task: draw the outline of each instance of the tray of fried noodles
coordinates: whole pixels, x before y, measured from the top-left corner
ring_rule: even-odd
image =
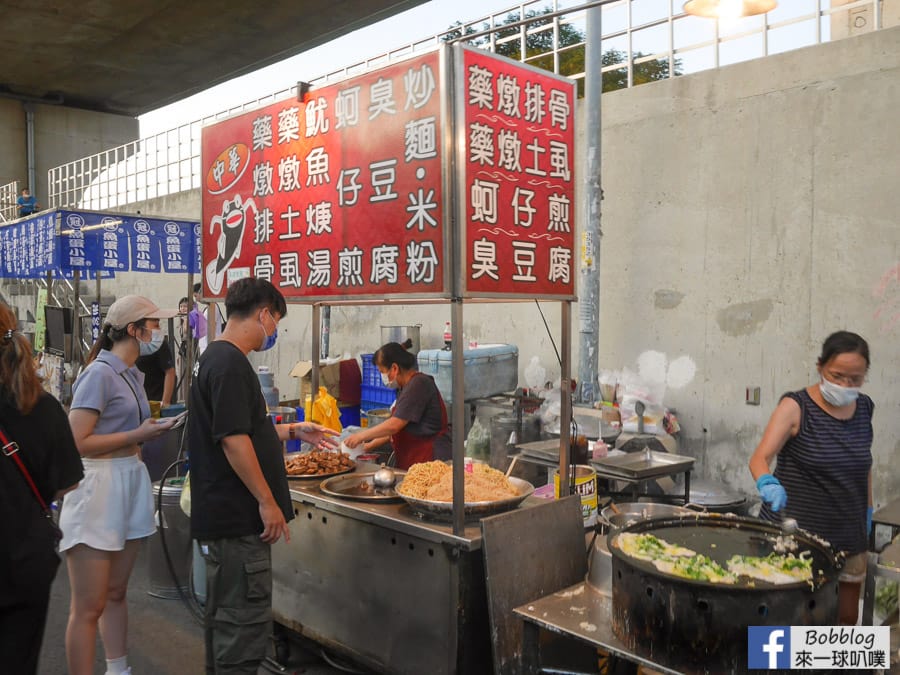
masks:
[[[466,466],[465,479],[465,519],[475,519],[513,509],[534,492],[534,486],[525,480],[509,477],[485,464],[475,463]],[[395,486],[395,491],[418,513],[446,521],[452,519],[452,466],[439,460],[411,465],[402,481]]]

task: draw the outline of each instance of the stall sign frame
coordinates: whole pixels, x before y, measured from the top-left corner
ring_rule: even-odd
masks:
[[[201,168],[206,172],[202,192],[203,299],[213,301],[223,298],[230,283],[247,275],[268,279],[278,288],[288,302],[305,304],[403,299],[446,301],[451,295],[450,224],[447,200],[449,165],[446,140],[448,121],[445,49],[435,49],[331,85],[205,126],[201,134]],[[305,242],[321,242],[314,248]]]
[[[317,389],[322,306],[341,304],[451,302],[453,391],[464,391],[462,330],[464,301],[518,301],[543,300],[561,301],[561,378],[564,389],[570,383],[571,303],[575,299],[574,218],[574,138],[576,87],[572,80],[461,44],[446,44],[434,50],[316,90],[208,125],[202,131],[201,169],[207,173],[202,195],[201,275],[204,301],[220,301],[232,281],[253,275],[273,280],[288,302],[312,305],[312,388]],[[313,219],[306,236],[293,230],[293,214],[312,213],[317,188],[332,183],[330,176],[315,183],[309,173],[301,186],[298,175],[290,174],[289,189],[281,190],[285,172],[279,168],[279,192],[315,192],[305,208],[295,212],[290,199],[275,199],[274,174],[274,142],[273,120],[298,115],[301,103],[308,113],[302,130],[298,116],[283,144],[302,152],[300,135],[314,137],[337,121],[324,115],[330,100],[335,107],[340,93],[369,87],[371,107],[376,85],[384,86],[385,74],[414,86],[429,88],[431,97],[427,111],[435,118],[434,151],[427,159],[440,168],[440,224],[440,282],[425,290],[403,288],[385,289],[362,279],[374,279],[374,265],[358,269],[360,282],[334,293],[306,292],[308,285],[298,278],[301,248],[296,242],[324,232]],[[527,119],[510,143],[533,148],[532,179],[512,164],[502,179],[504,200],[513,194],[513,225],[500,223],[493,234],[509,244],[497,260],[507,273],[511,267],[527,268],[528,274],[509,274],[502,282],[489,285],[467,277],[466,255],[490,223],[470,221],[469,181],[481,180],[484,173],[469,161],[468,121],[479,117],[474,104],[469,105],[466,69],[496,70],[498,83],[504,84],[505,106],[516,87],[546,87],[561,107]],[[289,238],[299,250],[272,249],[280,255],[293,253],[288,275],[273,277],[274,266],[247,265],[250,254],[244,246],[252,233],[257,250],[272,241],[274,217],[264,198],[272,195],[274,205],[288,206],[278,219],[287,221]],[[462,458],[465,450],[461,438],[454,438],[453,530],[458,533],[464,530]],[[552,272],[539,282],[533,272],[541,268],[536,254],[540,252],[548,262],[553,249],[563,252],[564,263],[561,278]],[[331,211],[329,241],[346,247],[352,241],[342,213]],[[568,425],[561,436],[560,473],[565,496],[568,476]],[[517,102],[495,118],[509,127],[516,123]],[[423,186],[410,185],[406,208],[422,198]],[[327,154],[321,145],[305,152],[306,167],[313,166],[310,159]],[[524,256],[512,252],[513,244],[525,230]],[[550,214],[550,202],[567,207],[565,219]],[[571,415],[571,400],[563,397],[562,416]],[[452,423],[463,429],[461,407]],[[345,189],[343,164],[339,174],[339,192]],[[404,159],[409,152],[407,126],[404,132]],[[370,185],[369,199],[385,186]],[[549,129],[541,129],[545,115],[554,122]],[[419,181],[428,173],[420,167],[414,173]],[[527,185],[528,195],[523,195],[517,184]],[[296,273],[290,284],[281,278]],[[334,253],[335,244],[329,243],[328,254]]]
[[[466,299],[479,298],[575,300],[575,153],[574,144],[576,85],[571,79],[466,45],[454,45],[456,159],[457,247],[459,254],[459,295]]]

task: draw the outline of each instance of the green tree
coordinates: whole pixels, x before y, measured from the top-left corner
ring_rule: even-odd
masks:
[[[552,11],[549,7],[542,10],[528,10],[523,18],[531,20],[526,26],[527,31],[524,39],[525,55],[529,64],[552,72],[554,68],[553,44],[554,38],[553,17],[543,17]],[[570,76],[581,75],[585,69],[585,35],[570,24],[560,23],[558,29],[559,74]],[[509,13],[494,34],[495,53],[517,60],[522,60],[521,27],[502,28],[502,26],[520,21],[520,13]],[[603,72],[603,92],[627,87],[627,53],[615,48],[603,53],[601,59],[604,67],[622,63],[622,67]],[[665,79],[670,76],[668,59],[657,59],[634,65],[633,78],[634,85]],[[463,27],[462,22],[455,22],[445,34],[444,40],[449,41],[478,32],[471,26]],[[472,45],[488,49],[491,43],[490,36],[482,36],[468,40]],[[675,59],[672,75],[682,75],[680,59]],[[580,76],[577,81],[579,97],[584,95],[584,79]],[[645,55],[635,51],[633,58],[638,59]],[[491,26],[484,22],[482,30],[487,31]],[[547,30],[533,32],[536,28],[545,26]]]

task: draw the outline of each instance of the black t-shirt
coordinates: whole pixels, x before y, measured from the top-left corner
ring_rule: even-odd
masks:
[[[8,437],[19,445],[19,455],[47,504],[51,502],[59,490],[74,486],[83,478],[83,469],[67,417],[60,403],[49,394],[44,392],[31,412],[23,416],[9,402],[0,402],[0,424]],[[0,549],[0,588],[5,589],[2,593],[12,593],[32,576],[52,565],[54,570],[57,561],[52,530],[43,515],[37,500],[13,459],[0,454],[0,541],[4,542]],[[27,594],[29,589],[25,586],[22,591]]]
[[[246,356],[232,343],[220,339],[210,343],[200,358],[198,373],[192,384],[189,398],[188,435],[192,510],[191,515],[192,537],[198,539],[230,538],[260,534],[263,530],[257,501],[228,463],[221,442],[226,436],[249,435],[263,474],[277,503],[288,521],[293,518],[292,504],[284,466],[283,446],[267,413],[258,378]]]
[[[161,401],[163,396],[166,371],[174,367],[174,360],[169,342],[166,335],[160,348],[152,354],[138,357],[135,365],[145,375],[144,387],[148,400]]]

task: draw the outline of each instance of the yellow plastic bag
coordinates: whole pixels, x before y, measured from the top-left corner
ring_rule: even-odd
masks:
[[[190,472],[188,472],[185,477],[180,498],[180,508],[189,518],[191,514],[191,502],[190,479]]]
[[[328,393],[326,387],[319,387],[318,394],[314,403],[310,403],[310,397],[307,397],[305,409],[306,415],[306,420],[321,424],[326,427],[334,430],[338,432],[342,431],[342,425],[339,416],[339,410],[336,399]]]

